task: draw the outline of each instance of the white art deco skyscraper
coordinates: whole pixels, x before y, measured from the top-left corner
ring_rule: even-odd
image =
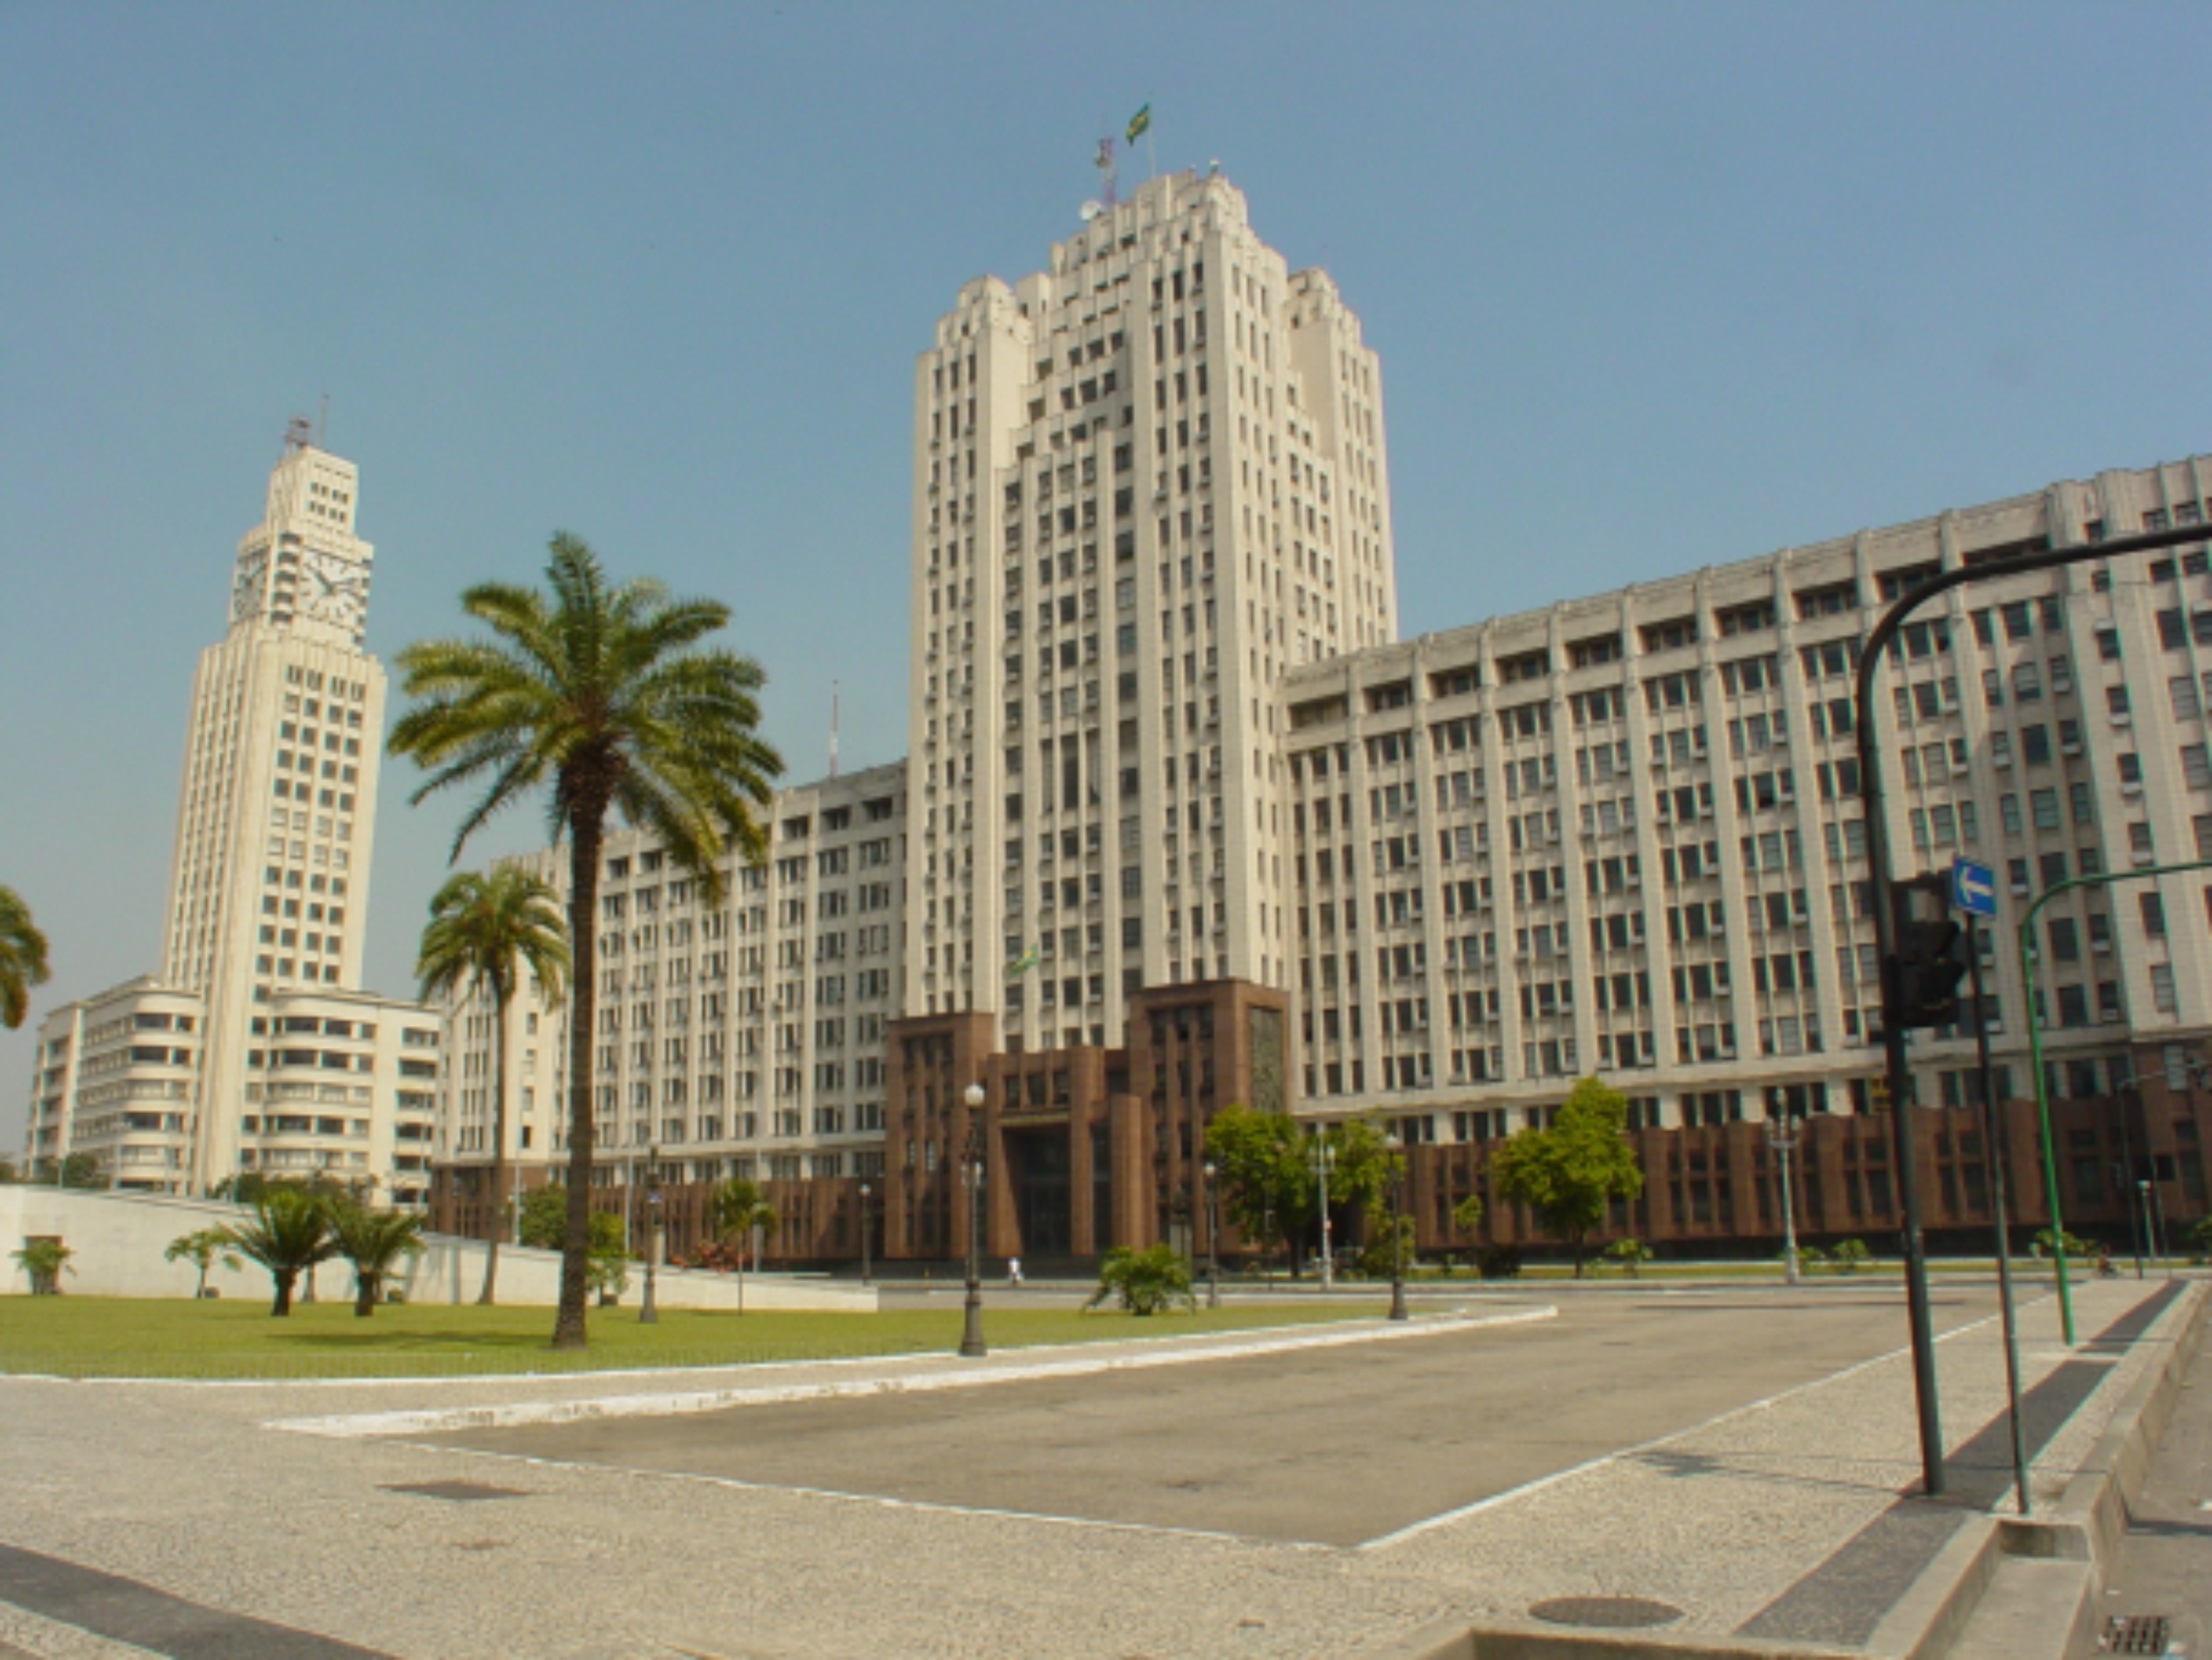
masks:
[[[238,545],[225,637],[202,653],[193,684],[161,971],[61,1008],[43,1022],[29,1142],[33,1162],[88,1153],[118,1186],[202,1193],[239,1174],[326,1175],[380,1186],[403,1202],[425,1193],[436,1094],[438,1019],[422,1008],[360,991],[385,675],[362,645],[373,550],[355,535],[357,469],[310,444],[304,422],[295,424],[268,485],[263,519]]]
[[[905,1008],[910,1015],[996,1010],[1010,1049],[1119,1043],[1128,995],[1142,987],[1229,978],[1282,987],[1288,973],[1287,834],[1274,682],[1289,666],[1395,638],[1395,606],[1379,367],[1328,276],[1294,271],[1248,227],[1244,197],[1223,178],[1184,173],[1144,183],[1051,250],[1048,267],[1010,286],[988,276],[967,283],[917,366]]]

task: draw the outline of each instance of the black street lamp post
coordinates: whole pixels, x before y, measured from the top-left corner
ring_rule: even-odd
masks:
[[[871,1234],[872,1215],[871,1211],[872,1187],[870,1184],[863,1181],[860,1186],[860,1224],[862,1257],[862,1286],[867,1287],[872,1284]]]
[[[1207,1275],[1207,1307],[1217,1310],[1219,1307],[1217,1241],[1219,1221],[1217,1183],[1219,1170],[1209,1158],[1202,1165],[1202,1173],[1205,1186],[1204,1204],[1208,1248]]]
[[[963,1172],[969,1193],[963,1333],[958,1352],[964,1357],[982,1357],[988,1353],[981,1324],[981,1298],[980,1277],[984,1172],[982,1109],[987,1094],[980,1082],[968,1085],[964,1096],[969,1116],[968,1131],[963,1161]]]
[[[657,1323],[656,1270],[662,1246],[662,1197],[660,1189],[657,1148],[649,1149],[646,1188],[648,1230],[644,1292],[639,1317],[640,1323]]]
[[[1402,1222],[1405,1170],[1402,1139],[1394,1132],[1385,1141],[1392,1160],[1393,1198],[1390,1224],[1393,1236],[1392,1292],[1388,1319],[1396,1322],[1409,1319],[1404,1285],[1404,1229]]]

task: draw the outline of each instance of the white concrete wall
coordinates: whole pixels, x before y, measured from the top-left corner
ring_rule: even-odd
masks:
[[[189,1263],[167,1263],[161,1252],[179,1235],[237,1222],[246,1213],[228,1204],[164,1196],[82,1192],[40,1186],[4,1186],[0,1197],[0,1291],[27,1293],[29,1279],[11,1256],[28,1237],[59,1236],[75,1253],[61,1282],[64,1294],[114,1297],[191,1297],[197,1272]],[[411,1301],[473,1303],[482,1281],[484,1245],[480,1242],[433,1234],[425,1254],[412,1261],[395,1281]],[[874,1289],[805,1277],[772,1274],[746,1276],[744,1306],[750,1310],[799,1309],[873,1312],[878,1305]],[[559,1253],[507,1246],[501,1252],[497,1293],[502,1304],[551,1307],[558,1300]],[[657,1276],[656,1300],[660,1307],[734,1309],[739,1303],[736,1277],[665,1268]],[[267,1272],[248,1262],[236,1273],[217,1265],[208,1283],[225,1298],[268,1299],[272,1290]],[[351,1300],[351,1267],[337,1260],[317,1269],[315,1295],[323,1300]],[[634,1307],[643,1294],[643,1265],[634,1265],[624,1303]]]

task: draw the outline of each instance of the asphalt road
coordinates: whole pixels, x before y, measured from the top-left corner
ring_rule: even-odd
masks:
[[[1797,1291],[1730,1286],[1709,1291],[1562,1299],[1558,1320],[1422,1338],[1041,1382],[437,1436],[439,1446],[942,1505],[1344,1546],[1365,1542],[1605,1456],[1656,1440],[1902,1347],[1908,1333],[1899,1290]],[[1937,1290],[1933,1312],[1939,1334],[1990,1314],[1994,1295],[1977,1286]]]

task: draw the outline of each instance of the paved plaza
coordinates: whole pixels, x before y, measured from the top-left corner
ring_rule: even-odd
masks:
[[[1988,1286],[1939,1283],[1935,1310],[1953,1493],[1946,1503],[1905,1498],[1918,1473],[1901,1293],[1893,1286],[1627,1288],[1422,1300],[1416,1322],[1059,1350],[660,1374],[368,1384],[218,1386],[0,1381],[0,1655],[417,1656],[1288,1656],[1429,1653],[1470,1625],[1570,1635],[1561,1615],[1641,1607],[1671,1641],[1745,1651],[1896,1654],[1929,1566],[2009,1502],[2002,1357]],[[2077,1289],[2083,1343],[2063,1346],[2047,1285],[2026,1292],[2023,1359],[2038,1513],[2051,1511],[2097,1450],[2116,1406],[2166,1363],[2201,1287],[2127,1279]]]

